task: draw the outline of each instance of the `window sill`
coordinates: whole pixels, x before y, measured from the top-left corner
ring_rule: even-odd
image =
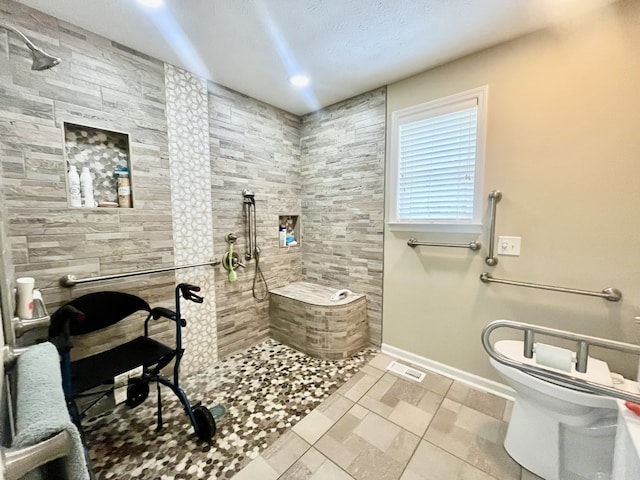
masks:
[[[483,228],[482,224],[446,224],[424,223],[392,222],[387,222],[387,225],[390,231],[409,232],[425,232],[448,233],[477,234],[482,233]]]

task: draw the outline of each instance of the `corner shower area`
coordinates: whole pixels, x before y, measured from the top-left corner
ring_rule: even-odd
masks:
[[[209,83],[209,118],[212,138],[211,149],[213,224],[215,257],[223,259],[230,249],[225,237],[230,231],[236,235],[232,253],[238,254],[240,265],[235,270],[235,281],[230,282],[228,270],[216,276],[216,310],[218,321],[218,350],[221,358],[270,336],[269,301],[259,301],[253,296],[254,282],[261,290],[262,284],[256,264],[266,280],[270,292],[297,282],[306,282],[334,290],[347,289],[366,296],[368,344],[379,346],[381,341],[381,301],[382,271],[385,90],[380,89],[336,105],[322,111],[299,117],[256,102],[244,102],[241,96],[223,87]],[[247,217],[247,204],[255,216],[255,240],[247,237],[251,217]],[[248,256],[258,245],[259,262]],[[243,190],[253,194],[248,203]]]

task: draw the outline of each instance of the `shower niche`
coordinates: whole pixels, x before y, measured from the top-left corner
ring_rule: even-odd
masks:
[[[98,207],[133,208],[131,174],[130,138],[128,134],[74,123],[63,122],[63,127],[66,170],[67,198],[70,207],[84,207],[93,208]],[[74,177],[76,173],[81,181],[79,203],[76,181]],[[91,190],[86,189],[85,182],[90,183]],[[89,195],[92,189],[93,198]],[[75,174],[69,172],[75,170]]]
[[[279,229],[278,244],[280,248],[286,248],[300,246],[301,240],[299,215],[279,215]]]

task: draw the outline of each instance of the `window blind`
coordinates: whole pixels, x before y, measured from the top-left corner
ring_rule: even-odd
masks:
[[[397,218],[403,220],[444,221],[454,223],[471,222],[473,218],[478,112],[477,105],[470,107],[466,101],[465,108],[399,125],[398,148],[398,177]]]

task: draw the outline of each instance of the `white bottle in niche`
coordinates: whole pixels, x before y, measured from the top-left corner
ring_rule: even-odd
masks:
[[[83,167],[82,172],[80,176],[80,181],[84,207],[92,208],[96,206],[94,197],[93,184],[93,179],[90,171],[88,167]]]
[[[68,174],[69,194],[69,201],[71,207],[82,207],[81,201],[80,178],[77,171],[75,166],[70,166]]]

